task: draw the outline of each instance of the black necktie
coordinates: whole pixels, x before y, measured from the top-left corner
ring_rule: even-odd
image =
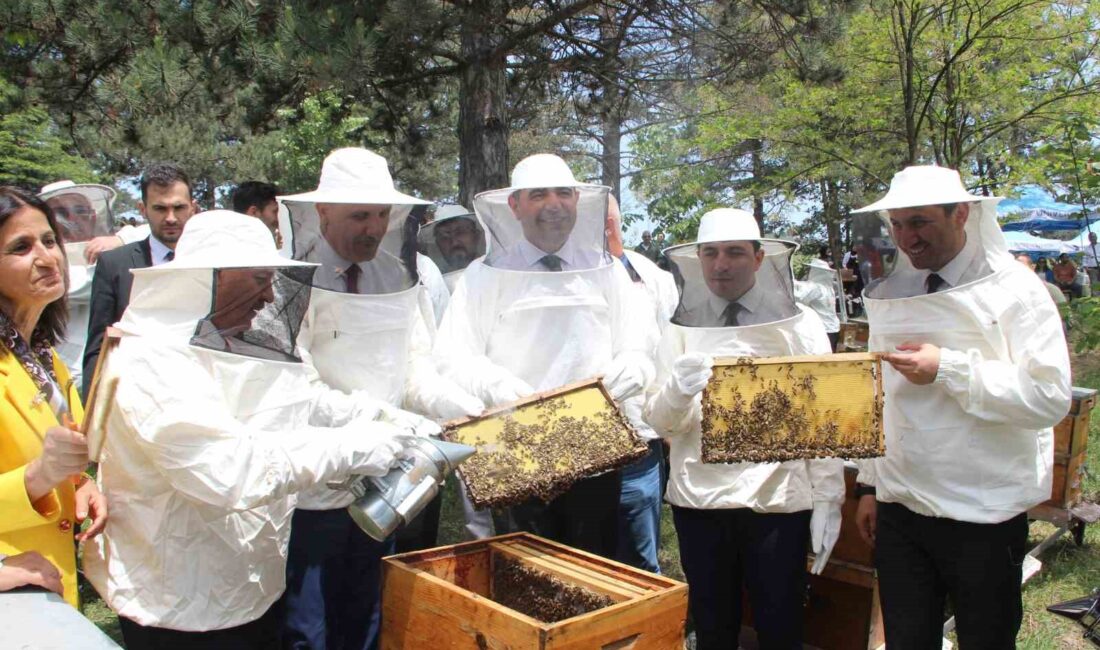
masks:
[[[744,308],[739,303],[731,302],[725,309],[722,314],[724,326],[737,326],[739,314]]]
[[[926,278],[927,292],[929,294],[937,292],[940,288],[946,284],[944,279],[936,273],[932,273]]]
[[[358,292],[358,282],[361,271],[360,267],[356,264],[351,264],[344,273],[346,282],[346,289],[348,293],[357,294]]]
[[[550,254],[541,258],[538,263],[540,263],[549,270],[554,272],[558,272],[562,270],[562,259],[556,255]]]
[[[174,260],[175,255],[174,250],[170,250],[165,256],[164,261],[166,262],[170,262]]]
[[[642,282],[642,279],[629,260],[624,254],[623,256],[619,258],[622,263],[630,276],[632,281],[635,283],[639,283]]]

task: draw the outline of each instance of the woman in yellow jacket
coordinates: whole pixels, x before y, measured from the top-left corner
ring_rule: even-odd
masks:
[[[78,606],[74,535],[81,521],[91,515],[93,524],[75,539],[81,541],[99,533],[106,523],[106,505],[94,482],[80,475],[87,465],[87,447],[83,435],[72,430],[82,417],[82,408],[67,371],[51,347],[65,331],[66,260],[55,219],[45,203],[14,188],[0,187],[0,392],[0,530],[0,591],[30,584],[62,593],[69,603]]]

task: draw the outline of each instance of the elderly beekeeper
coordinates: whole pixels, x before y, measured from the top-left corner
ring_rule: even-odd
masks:
[[[795,280],[794,292],[796,301],[813,309],[821,319],[829,338],[832,350],[836,349],[840,327],[840,319],[837,312],[837,295],[838,279],[837,272],[825,261],[815,257],[809,261],[805,280]]]
[[[84,551],[86,576],[119,617],[127,648],[275,648],[279,628],[275,603],[283,592],[292,512],[302,489],[355,474],[383,475],[402,446],[393,437],[404,430],[372,419],[377,414],[340,393],[311,388],[306,366],[298,358],[295,340],[308,303],[314,265],[279,257],[269,230],[258,219],[222,210],[195,215],[179,240],[174,261],[134,272],[132,299],[118,326],[124,335],[106,362],[104,381],[114,385],[114,399],[109,407],[99,477],[103,491],[117,504],[104,535]]]
[[[148,227],[125,226],[115,234],[112,207],[116,194],[115,189],[99,184],[77,184],[70,180],[63,180],[43,186],[38,197],[47,203],[55,214],[64,239],[68,264],[69,286],[68,291],[69,319],[64,336],[58,343],[56,351],[69,369],[75,385],[83,385],[82,371],[84,346],[87,334],[92,282],[96,258],[101,251],[148,237]],[[113,240],[112,244],[105,247],[101,242]],[[89,254],[89,247],[94,247],[94,254]]]
[[[895,174],[886,197],[855,212],[867,215],[853,223],[853,231],[876,248],[883,262],[881,273],[863,292],[870,328],[869,349],[885,353],[884,371],[886,456],[860,463],[858,526],[874,549],[888,648],[926,648],[940,645],[946,600],[951,600],[960,648],[1012,648],[1022,619],[1021,574],[1028,532],[1027,509],[1050,498],[1053,455],[1051,427],[1067,413],[1071,397],[1069,360],[1058,313],[1036,274],[1013,260],[994,217],[999,198],[969,195],[955,169],[917,165]]]
[[[435,326],[432,304],[417,272],[417,219],[409,217],[413,207],[427,202],[396,190],[385,158],[362,148],[342,148],[326,156],[316,191],[279,198],[290,214],[293,259],[320,264],[313,278],[311,301],[299,343],[307,366],[315,369],[314,382],[377,404],[383,418],[427,435],[438,435],[440,427],[425,416],[442,420],[480,413],[485,405],[437,373],[430,349]],[[381,557],[394,551],[394,539],[378,543],[361,531],[345,508],[354,500],[350,492],[319,489],[302,495],[295,513],[289,552],[284,646],[294,648],[369,648],[376,644],[379,630]]]
[[[723,207],[703,214],[696,242],[665,249],[680,290],[680,303],[670,325],[666,327],[658,351],[657,380],[646,406],[646,419],[670,444],[670,475],[666,498],[672,506],[682,563],[689,586],[689,608],[696,627],[698,650],[736,648],[741,627],[742,590],[747,591],[761,648],[801,648],[806,555],[808,544],[816,555],[813,572],[822,571],[839,533],[844,492],[843,463],[836,458],[763,463],[705,464],[701,452],[701,394],[710,376],[714,356],[763,357],[831,353],[821,319],[811,310],[794,303],[790,259],[795,243],[763,238],[753,214]]]
[[[623,268],[607,252],[605,234],[608,187],[579,183],[561,157],[538,153],[519,162],[512,172],[510,187],[482,193],[475,197],[474,210],[490,238],[486,256],[470,263],[457,284],[436,341],[435,352],[446,373],[489,406],[502,405],[536,392],[549,390],[600,374],[616,402],[639,396],[654,372],[631,310],[630,281]],[[511,508],[507,522],[498,520],[498,534],[515,527],[612,558],[617,546],[617,511],[620,492],[620,472],[610,472],[578,481],[566,492],[547,504],[535,498]]]

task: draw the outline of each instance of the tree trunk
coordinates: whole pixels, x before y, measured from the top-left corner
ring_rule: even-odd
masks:
[[[841,236],[838,191],[837,182],[830,180],[822,180],[820,184],[823,197],[823,218],[826,227],[827,243],[834,268],[840,268],[844,253]]]
[[[479,192],[508,186],[508,167],[509,163],[505,60],[502,54],[493,54],[496,38],[492,35],[491,26],[500,20],[491,14],[496,2],[472,2],[464,9],[461,33],[462,59],[466,62],[460,78],[458,131],[460,148],[459,175],[459,202],[472,209],[472,200]]]
[[[762,160],[761,156],[762,144],[758,139],[751,142],[751,163],[754,188],[759,188],[760,182],[764,172]],[[753,214],[759,226],[762,234],[764,231],[764,203],[763,196],[758,189],[754,189],[752,196],[753,208]]]
[[[601,178],[603,184],[611,188],[611,192],[617,199],[621,200],[621,142],[622,118],[617,110],[613,109],[604,114],[602,129]]]

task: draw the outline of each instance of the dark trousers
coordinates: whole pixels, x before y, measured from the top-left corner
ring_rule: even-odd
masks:
[[[288,553],[286,591],[283,598],[284,618],[282,633],[283,648],[298,650],[366,650],[377,647],[381,620],[381,557],[393,553],[393,539],[380,543],[367,536],[354,522],[344,508],[325,511],[296,510],[293,517]]]
[[[443,495],[442,489],[424,508],[412,521],[398,529],[395,533],[395,553],[403,553],[417,551],[436,547],[440,521]]]
[[[880,502],[878,506],[875,554],[887,646],[892,650],[923,650],[941,647],[946,599],[950,597],[956,620],[956,632],[960,650],[993,649],[1012,649],[1022,621],[1021,581],[1028,529],[1026,512],[1000,524],[979,524],[919,515],[901,505]]]
[[[579,481],[563,494],[547,503],[537,499],[531,499],[506,510],[493,513],[497,533],[524,531],[576,548],[613,559],[617,550],[618,532],[618,510],[621,488],[621,473],[614,471]]]
[[[156,627],[144,626],[124,617],[119,617],[119,624],[127,650],[268,650],[279,646],[279,635],[278,606],[273,606],[259,618],[242,625],[226,629],[203,632],[188,632]]]
[[[757,513],[747,509],[694,509],[671,506],[679,542],[681,563],[689,586],[689,608],[696,632],[697,650],[728,650],[737,648],[742,620],[742,588],[747,591],[760,649],[765,650],[802,649],[803,609],[806,587],[806,561],[808,548],[810,511],[791,513]]]

